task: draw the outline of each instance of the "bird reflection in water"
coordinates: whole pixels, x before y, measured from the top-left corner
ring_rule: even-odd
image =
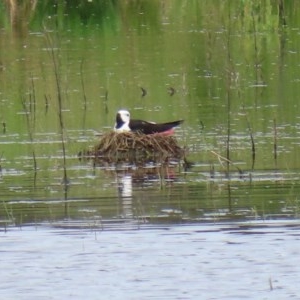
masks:
[[[121,177],[118,173],[117,175],[118,189],[119,196],[122,204],[122,213],[121,213],[123,218],[128,218],[132,219],[133,217],[132,204],[132,176],[129,174],[121,174]]]
[[[169,185],[173,183],[177,178],[177,169],[173,166],[162,166],[158,167],[148,168],[143,168],[129,169],[117,172],[118,193],[120,201],[121,206],[120,210],[120,214],[123,218],[128,219],[132,219],[136,217],[134,212],[143,210],[141,207],[137,208],[133,206],[137,205],[141,206],[143,201],[147,198],[143,193],[134,193],[135,190],[141,189],[145,186],[154,185]]]

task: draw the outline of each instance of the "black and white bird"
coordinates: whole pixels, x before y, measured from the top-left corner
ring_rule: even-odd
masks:
[[[162,134],[169,135],[173,134],[174,128],[180,125],[184,120],[179,120],[171,122],[163,123],[157,123],[149,122],[141,120],[135,120],[130,118],[130,113],[126,110],[121,109],[117,113],[116,118],[116,122],[114,127],[114,131],[119,132],[139,132],[143,134],[153,134],[158,133]]]

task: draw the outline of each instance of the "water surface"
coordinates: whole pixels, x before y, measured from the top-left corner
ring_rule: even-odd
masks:
[[[295,281],[298,276],[299,244],[299,222],[249,222],[241,224],[224,224],[185,226],[157,226],[143,227],[139,230],[119,231],[79,230],[75,228],[66,230],[46,225],[38,228],[28,227],[11,231],[7,234],[2,234],[1,264],[6,272],[0,284],[3,297],[7,299],[44,299],[82,299],[87,297],[91,299],[103,298],[126,299],[193,299],[197,298],[210,299],[298,299],[299,293]]]
[[[107,1],[103,3],[58,1],[55,5],[46,1],[17,6],[17,12],[5,1],[0,4],[0,120],[0,216],[2,263],[5,273],[1,278],[2,290],[7,299],[27,299],[29,294],[37,298],[94,298],[101,293],[107,297],[135,299],[148,298],[192,299],[201,296],[205,299],[285,299],[298,297],[295,288],[299,211],[299,77],[299,36],[300,29],[297,2],[283,1],[203,2],[205,1]],[[178,143],[185,148],[189,166],[182,162],[165,166],[151,163],[142,166],[123,164],[95,164],[90,160],[79,159],[77,154],[94,146],[102,135],[111,130],[118,108],[129,108],[133,117],[156,121],[185,119],[184,124],[175,132]]]

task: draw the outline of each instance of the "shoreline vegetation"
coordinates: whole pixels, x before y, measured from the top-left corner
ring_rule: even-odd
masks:
[[[260,31],[264,29],[275,30],[282,26],[286,26],[288,22],[286,15],[294,16],[293,12],[299,7],[297,1],[287,1],[281,0],[273,1],[269,0],[251,1],[240,1],[239,5],[230,6],[230,1],[222,1],[222,5],[214,1],[206,3],[200,5],[197,1],[193,2],[185,3],[185,1],[139,1],[135,0],[129,1],[118,1],[108,0],[99,2],[90,0],[59,0],[54,2],[49,0],[44,1],[32,0],[5,0],[0,5],[0,27],[9,25],[14,33],[20,36],[28,34],[29,27],[37,25],[42,29],[54,16],[57,20],[52,24],[61,27],[70,26],[70,22],[69,18],[83,24],[99,24],[111,27],[114,22],[130,22],[130,14],[136,11],[156,11],[151,20],[156,27],[162,19],[171,17],[175,10],[178,18],[183,18],[187,10],[197,11],[201,12],[202,17],[206,19],[206,14],[213,18],[218,18],[229,10],[231,15],[239,18],[241,22],[239,26],[244,27],[244,30],[255,31]],[[209,14],[210,11],[214,11],[213,15]],[[109,19],[110,24],[107,24],[107,19]]]

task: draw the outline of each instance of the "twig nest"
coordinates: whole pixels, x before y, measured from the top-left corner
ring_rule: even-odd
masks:
[[[104,134],[104,135],[96,146],[86,154],[96,160],[104,160],[111,162],[130,161],[128,162],[147,161],[163,162],[171,159],[181,159],[184,155],[184,150],[179,146],[175,137],[171,136],[167,136],[160,134],[145,135],[145,134],[126,132],[122,133],[111,132]]]

